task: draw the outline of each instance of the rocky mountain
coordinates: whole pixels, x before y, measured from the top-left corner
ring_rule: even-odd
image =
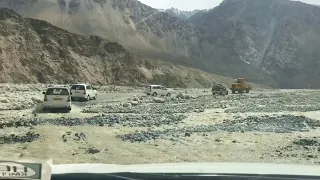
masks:
[[[136,0],[0,0],[0,6],[10,8],[25,16],[47,21],[54,25],[77,34],[90,35],[96,35],[119,43],[131,52],[146,57],[158,59],[203,70],[208,72],[231,77],[243,77],[252,82],[287,88],[315,88],[320,86],[317,81],[319,72],[318,61],[320,55],[317,50],[319,43],[319,17],[320,8],[299,2],[287,0],[225,0],[218,6],[207,12],[198,12],[187,20],[181,19],[143,4]]]
[[[214,44],[203,41],[201,33],[198,27],[186,21],[155,9],[143,4],[136,0],[34,0],[0,0],[0,6],[12,9],[25,16],[37,19],[45,20],[54,25],[67,30],[71,32],[86,35],[97,35],[102,37],[119,43],[131,52],[141,54],[145,57],[156,58],[203,70],[212,73],[216,73],[225,76],[235,77],[244,76],[250,81],[257,83],[262,83],[275,86],[277,83],[269,75],[262,72],[257,68],[248,66],[245,62],[241,61],[235,57],[229,58],[231,53],[229,49],[218,49]]]
[[[297,1],[281,0],[225,0],[219,6],[208,12],[196,17],[192,17],[188,19],[200,29],[202,36],[202,41],[213,45],[219,49],[226,49],[237,58],[251,66],[261,69],[273,76],[279,83],[280,87],[289,88],[320,88],[318,81],[320,73],[319,63],[320,55],[318,48],[320,44],[320,7],[302,3]]]
[[[61,83],[90,82],[96,84],[137,85],[144,83],[159,83],[174,87],[208,87],[212,85],[212,81],[223,82],[230,82],[230,79],[208,73],[198,70],[168,63],[154,59],[147,58],[129,53],[124,47],[117,43],[103,39],[97,36],[88,36],[73,34],[67,31],[54,26],[42,20],[31,19],[23,17],[11,10],[3,8],[0,11],[0,82],[25,83]]]
[[[205,12],[209,11],[205,9],[201,10],[185,11],[180,10],[175,8],[170,8],[165,10],[161,10],[159,11],[165,12],[171,15],[172,16],[185,20],[189,19],[191,17],[200,12]]]
[[[12,9],[22,15],[32,18],[44,20],[54,25],[67,30],[71,32],[86,35],[97,35],[119,43],[132,52],[146,54],[152,56],[160,57],[168,55],[173,55],[180,58],[170,58],[179,60],[186,62],[183,57],[188,57],[188,43],[196,41],[197,37],[196,28],[190,24],[186,23],[182,20],[178,18],[174,18],[168,14],[147,6],[136,0],[22,0],[0,0],[0,6]]]

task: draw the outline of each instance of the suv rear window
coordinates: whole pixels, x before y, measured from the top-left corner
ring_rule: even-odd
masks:
[[[69,91],[67,89],[63,88],[49,88],[46,93],[46,95],[69,95]]]
[[[71,88],[71,90],[85,90],[85,86],[81,85],[73,85]]]

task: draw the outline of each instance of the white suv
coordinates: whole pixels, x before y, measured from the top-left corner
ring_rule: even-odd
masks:
[[[96,89],[91,86],[92,85],[86,84],[75,84],[71,86],[71,90],[70,90],[72,94],[72,100],[79,99],[83,99],[87,101],[91,100],[92,99],[96,100],[97,98],[97,93]]]
[[[166,96],[171,96],[171,92],[165,87],[160,85],[148,85],[150,86],[146,86],[144,92],[145,93],[148,95],[157,96],[157,95]]]
[[[71,111],[71,94],[68,88],[62,87],[51,87],[47,89],[46,92],[43,92],[44,96],[44,98],[43,107],[44,111],[52,109],[65,109],[69,111]]]

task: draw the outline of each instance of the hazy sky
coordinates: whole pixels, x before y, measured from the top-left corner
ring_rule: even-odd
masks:
[[[223,0],[140,0],[141,2],[150,6],[154,8],[163,9],[171,8],[172,7],[182,10],[186,10],[203,9],[210,9],[220,4]],[[316,4],[320,5],[320,0],[299,0],[299,1],[311,4]]]

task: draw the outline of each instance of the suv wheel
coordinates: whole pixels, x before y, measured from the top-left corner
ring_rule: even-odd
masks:
[[[157,96],[157,93],[155,92],[151,95],[156,96]]]
[[[93,99],[96,100],[97,98],[97,94],[96,94]]]
[[[86,101],[90,101],[90,96],[88,95],[86,99]]]

